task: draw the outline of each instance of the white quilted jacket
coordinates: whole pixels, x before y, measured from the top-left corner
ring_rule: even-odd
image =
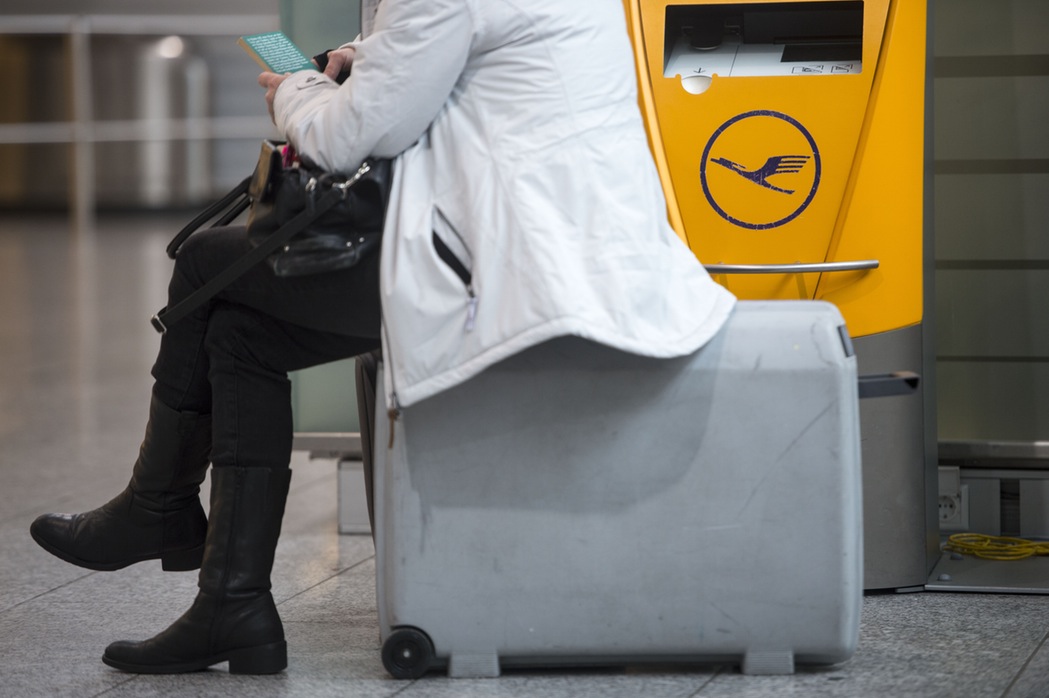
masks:
[[[398,157],[380,264],[389,404],[405,407],[465,380],[498,360],[556,336],[576,335],[641,355],[668,357],[694,352],[716,333],[731,310],[735,298],[715,283],[667,224],[665,203],[638,108],[633,60],[621,0],[381,0],[371,34],[359,41],[351,78],[340,86],[311,71],[295,73],[279,87],[275,101],[276,125],[303,154],[332,171],[353,171],[366,156]]]

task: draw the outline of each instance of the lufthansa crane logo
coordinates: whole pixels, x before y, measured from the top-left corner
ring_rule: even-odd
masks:
[[[821,160],[818,148],[810,133],[795,119],[780,112],[760,110],[747,112],[733,117],[716,130],[704,148],[700,170],[702,188],[709,203],[720,216],[735,225],[752,230],[766,230],[786,224],[798,217],[811,203],[819,187],[821,171]]]
[[[795,189],[787,189],[776,186],[768,181],[769,177],[780,174],[794,174],[800,172],[811,156],[803,155],[782,155],[768,158],[764,165],[756,170],[748,171],[741,165],[725,158],[717,158],[710,161],[723,166],[760,186],[785,194],[790,195],[795,193]]]

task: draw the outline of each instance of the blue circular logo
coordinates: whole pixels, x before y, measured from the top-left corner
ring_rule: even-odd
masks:
[[[756,110],[740,114],[728,120],[715,131],[705,146],[700,167],[700,180],[706,200],[722,218],[737,226],[753,230],[765,230],[779,227],[797,218],[811,203],[819,187],[821,174],[821,159],[815,139],[799,121],[783,113],[766,110]]]

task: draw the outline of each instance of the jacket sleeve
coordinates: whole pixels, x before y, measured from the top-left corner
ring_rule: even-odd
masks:
[[[394,157],[420,139],[452,93],[466,64],[475,28],[469,2],[462,0],[385,0],[380,4],[373,33],[355,45],[357,50],[350,78],[341,86],[312,70],[293,74],[281,84],[274,99],[275,125],[304,157],[331,171],[353,171],[367,156]]]

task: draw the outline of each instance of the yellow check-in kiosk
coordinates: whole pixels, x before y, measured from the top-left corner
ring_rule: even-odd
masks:
[[[816,299],[834,302],[844,315],[864,374],[908,369],[923,373],[925,273],[925,208],[926,0],[811,0],[800,2],[677,0],[623,0],[636,56],[641,106],[675,230],[719,282],[743,299]],[[862,404],[866,589],[924,586],[937,554],[935,443],[929,445],[931,393],[927,389],[916,395]]]

